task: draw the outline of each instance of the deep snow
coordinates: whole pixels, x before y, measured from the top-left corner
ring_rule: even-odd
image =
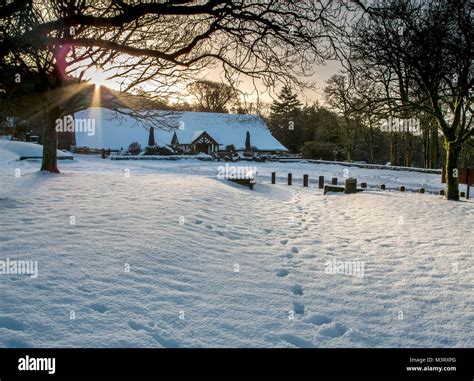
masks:
[[[38,173],[39,161],[18,162],[0,146],[0,259],[38,260],[39,278],[22,275],[0,275],[0,346],[173,347],[403,347],[472,347],[474,343],[474,243],[473,239],[474,201],[448,202],[435,195],[371,190],[353,195],[331,194],[324,196],[313,184],[319,174],[342,177],[344,168],[332,165],[257,163],[260,182],[253,191],[215,177],[219,163],[193,162],[118,162],[75,154],[75,161],[60,162],[61,175]],[[413,173],[350,169],[350,174],[362,181],[417,187],[422,183],[430,190],[440,189],[439,176]],[[363,276],[328,273],[328,264],[334,260],[363,262]],[[310,172],[311,188],[301,188],[300,175]],[[288,170],[294,172],[294,187],[282,184]],[[269,185],[269,173],[276,170],[279,175],[279,185]]]

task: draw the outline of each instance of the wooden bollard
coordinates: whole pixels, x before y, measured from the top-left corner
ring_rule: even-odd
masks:
[[[324,187],[324,176],[319,176],[318,187],[319,189],[323,189]]]
[[[367,187],[367,183],[363,182],[359,185],[361,185],[361,188],[366,189]]]
[[[439,195],[444,196],[445,194],[445,190],[441,189],[440,191],[439,189]]]
[[[400,189],[401,192],[405,192],[406,189],[405,186],[401,186]]]
[[[466,197],[466,193],[463,191],[464,192],[460,192],[460,197],[466,198],[464,197]]]
[[[386,188],[385,184],[381,184],[380,188],[381,190],[385,190]]]
[[[101,158],[104,159],[106,158],[105,151],[104,147],[101,152]]]
[[[425,189],[424,188],[420,188],[419,191],[419,193],[423,193],[421,194],[425,193]]]
[[[288,185],[292,185],[292,174],[290,173],[288,173]]]
[[[271,175],[271,182],[272,184],[276,184],[276,172],[272,172]]]
[[[357,179],[353,178],[349,178],[345,179],[345,193],[348,194],[356,193],[357,191]]]
[[[336,178],[332,178],[332,185],[337,185],[338,183],[338,179]]]
[[[308,187],[309,177],[306,173],[304,176],[303,174],[303,187]]]

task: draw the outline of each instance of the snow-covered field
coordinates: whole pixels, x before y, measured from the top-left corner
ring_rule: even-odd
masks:
[[[6,145],[0,146],[0,259],[38,261],[38,276],[0,274],[0,347],[142,347],[453,347],[474,346],[474,201],[448,202],[436,195],[371,190],[353,195],[323,194],[314,184],[318,175],[343,178],[343,167],[334,165],[258,163],[259,183],[253,191],[216,178],[218,163],[194,162],[118,162],[76,154],[74,161],[60,161],[61,175],[39,174],[39,161],[18,162]],[[349,175],[374,185],[421,187],[435,191],[442,188],[437,175],[349,168]],[[312,181],[310,189],[301,187],[301,176],[308,172]],[[283,185],[287,172],[294,173],[294,187]],[[277,171],[280,184],[269,185],[270,172]]]

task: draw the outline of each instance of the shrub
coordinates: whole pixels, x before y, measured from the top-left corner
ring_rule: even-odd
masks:
[[[145,148],[145,155],[171,155],[175,154],[174,150],[171,147],[167,146],[150,146]]]
[[[130,144],[128,148],[128,152],[132,155],[138,155],[141,151],[141,146],[138,142],[134,142]]]
[[[144,154],[147,155],[158,155],[159,149],[159,147],[157,146],[147,146],[145,149]]]
[[[310,141],[305,143],[302,148],[301,151],[303,158],[308,159],[313,159],[334,160],[337,156],[338,151],[338,147],[335,143]]]

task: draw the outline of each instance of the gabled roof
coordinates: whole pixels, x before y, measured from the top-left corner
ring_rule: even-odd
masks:
[[[191,144],[193,142],[201,136],[205,131],[203,130],[197,130],[195,131],[194,132],[192,137],[191,138],[191,142],[190,140]],[[183,144],[187,144],[189,143],[185,143]]]
[[[237,150],[244,150],[247,130],[250,134],[251,145],[262,151],[288,151],[285,147],[272,136],[268,128],[262,119],[256,115],[227,114],[200,112],[173,112],[171,116],[168,111],[165,116],[173,121],[173,125],[180,128],[172,129],[168,127],[164,130],[157,124],[154,132],[156,144],[161,145],[170,144],[175,133],[180,144],[190,144],[205,131],[211,137],[223,148],[228,145],[234,145]],[[130,143],[137,141],[144,147],[148,144],[149,130],[138,125],[135,119],[112,110],[101,108],[90,108],[75,114],[75,118],[93,118],[96,122],[96,132],[93,136],[83,133],[76,132],[76,145],[94,148],[109,148],[114,149],[127,148]]]
[[[196,131],[196,132],[193,138],[192,143],[202,143],[211,144],[216,145],[214,144],[219,144],[216,140],[205,131]]]

